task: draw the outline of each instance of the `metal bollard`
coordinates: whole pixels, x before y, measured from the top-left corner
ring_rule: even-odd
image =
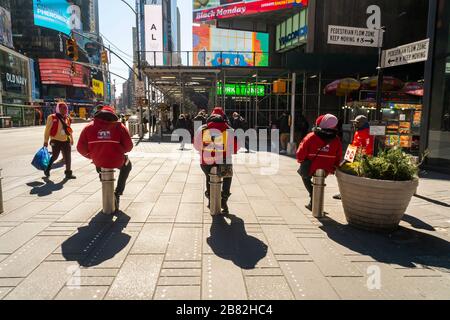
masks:
[[[114,187],[114,181],[115,183],[114,175],[114,169],[106,169],[102,168],[101,171],[102,193],[103,214],[113,214],[116,210],[115,206]]]
[[[312,210],[313,216],[316,218],[324,218],[324,193],[326,185],[325,183],[326,175],[325,170],[317,170],[313,178],[313,194],[312,205],[313,203]]]
[[[221,199],[222,181],[221,177],[218,176],[218,169],[217,167],[213,167],[210,173],[210,212],[212,216],[213,216],[217,215],[221,213]]]
[[[2,186],[2,179],[3,179],[1,175],[2,169],[0,169],[0,213],[1,215],[4,211],[3,203]]]

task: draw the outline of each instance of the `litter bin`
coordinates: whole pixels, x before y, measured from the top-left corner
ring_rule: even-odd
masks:
[[[1,116],[0,119],[0,128],[11,128],[12,126],[12,118],[10,117],[5,116]]]

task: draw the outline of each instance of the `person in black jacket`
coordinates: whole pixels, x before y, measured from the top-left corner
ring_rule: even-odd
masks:
[[[206,110],[201,110],[198,114],[194,119],[194,122],[201,122],[203,126],[204,125],[207,123],[207,114]]]
[[[246,120],[238,113],[236,112],[234,112],[232,118],[230,122],[231,127],[235,130],[239,130],[240,129],[244,131],[245,132],[248,128]],[[249,147],[249,143],[248,139],[245,139],[245,143],[246,153],[248,153],[250,152]]]
[[[290,137],[290,119],[289,115],[287,111],[284,111],[281,117],[279,118],[278,123],[278,127],[280,135],[280,152],[281,154],[285,154],[287,153],[287,149]]]

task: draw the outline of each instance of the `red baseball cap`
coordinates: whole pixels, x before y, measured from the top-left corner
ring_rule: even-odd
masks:
[[[223,117],[225,116],[225,114],[222,108],[221,107],[217,107],[212,111],[212,115],[219,115]]]

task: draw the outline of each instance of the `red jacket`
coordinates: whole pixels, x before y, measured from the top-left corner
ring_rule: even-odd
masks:
[[[313,176],[316,171],[320,169],[324,170],[329,174],[333,174],[340,163],[342,159],[342,144],[339,138],[337,137],[329,143],[327,143],[314,133],[311,133],[305,137],[300,146],[297,152],[297,159],[300,164],[307,159],[313,161],[311,165],[310,175]]]
[[[370,136],[370,128],[364,128],[366,129],[359,130],[355,133],[354,138],[352,145],[358,147],[362,148],[363,152],[364,155],[373,156],[374,152],[374,136]]]
[[[133,149],[133,143],[126,127],[119,122],[111,122],[95,118],[92,123],[85,127],[81,134],[77,147],[78,152],[85,157],[92,160],[97,167],[109,169],[119,169],[124,166],[125,158],[125,154],[129,152]]]
[[[228,150],[231,146],[233,154],[236,154],[239,150],[236,137],[232,137],[234,141],[232,142],[228,140],[227,130],[235,131],[225,122],[209,122],[198,130],[194,139],[194,148],[201,153],[201,165],[212,165],[217,164],[218,160],[223,161],[221,164],[225,164],[227,158]],[[221,132],[222,136],[218,138],[216,137],[213,142],[211,138],[211,133],[214,137],[214,131],[209,130],[217,130],[217,132]]]

